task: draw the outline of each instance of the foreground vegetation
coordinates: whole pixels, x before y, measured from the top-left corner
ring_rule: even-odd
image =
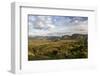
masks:
[[[69,38],[61,39],[52,39],[54,40],[46,39],[36,39],[32,38],[34,39],[30,38],[32,39],[29,38],[28,47],[28,60],[43,60],[58,59],[72,59],[83,58],[87,58],[88,56],[88,51],[87,46],[88,48],[87,38],[82,37],[81,39],[80,36],[77,40],[77,38],[67,39]]]

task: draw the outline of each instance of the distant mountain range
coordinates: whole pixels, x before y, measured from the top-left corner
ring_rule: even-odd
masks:
[[[81,38],[87,38],[89,36],[86,34],[72,34],[71,36],[67,35],[62,36],[62,39],[81,39],[79,38],[83,39]]]
[[[79,38],[83,39],[81,38],[87,38],[89,36],[86,34],[72,34],[71,36],[69,35],[57,36],[33,36],[35,37],[30,36],[29,39],[33,39],[46,40],[55,40],[58,39],[56,40],[61,39],[81,39]]]

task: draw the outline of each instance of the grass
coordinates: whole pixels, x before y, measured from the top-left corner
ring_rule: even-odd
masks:
[[[87,44],[87,40],[82,39],[76,40],[78,39],[74,39],[66,40],[68,39],[54,41],[52,40],[44,40],[34,39],[30,39],[28,43],[28,59],[29,61],[34,60],[47,60],[62,59],[72,59],[83,58],[87,58],[88,56]]]

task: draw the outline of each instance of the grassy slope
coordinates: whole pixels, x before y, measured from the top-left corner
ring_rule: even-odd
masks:
[[[78,40],[73,40],[75,39],[71,40],[60,40],[56,41],[48,40],[37,40],[31,39],[30,41],[29,39],[28,48],[28,60],[40,60],[55,59],[67,59],[82,58],[87,58],[88,53],[87,52],[87,45],[85,41],[85,40],[82,39]]]

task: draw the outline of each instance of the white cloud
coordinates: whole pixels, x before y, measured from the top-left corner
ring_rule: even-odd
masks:
[[[73,26],[72,28],[69,29],[73,32],[71,33],[75,33],[86,34],[88,33],[88,26],[86,25],[81,25],[83,24],[77,26]]]
[[[54,26],[51,21],[51,18],[49,16],[47,19],[47,16],[37,16],[37,18],[35,22],[34,23],[34,28],[37,29],[43,30],[41,29],[45,30],[43,29],[47,30],[53,28],[54,28]]]
[[[63,26],[58,26],[52,23],[52,16],[36,16],[35,19],[32,20],[36,20],[32,22],[30,19],[29,24],[29,37],[30,35],[33,36],[49,36],[54,35],[59,36],[66,35],[70,35],[74,33],[87,34],[88,32],[88,20],[83,21],[75,20],[73,21],[76,21],[69,24],[67,24],[67,23],[63,25],[61,24]],[[63,18],[62,22],[64,20]]]

